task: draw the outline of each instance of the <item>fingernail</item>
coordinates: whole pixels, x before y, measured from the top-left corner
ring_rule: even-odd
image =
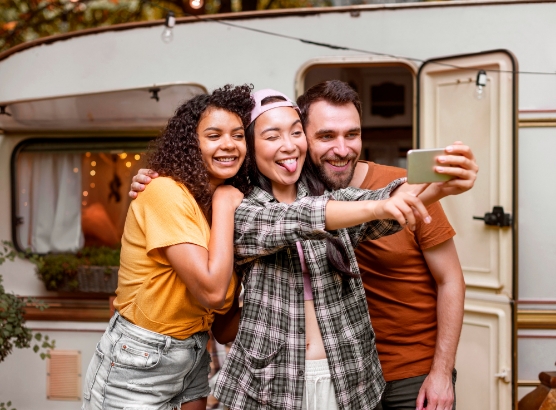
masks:
[[[444,162],[446,161],[446,157],[442,156],[440,156],[436,159],[440,162]]]
[[[147,182],[151,182],[151,178],[149,177],[146,178]]]
[[[434,169],[438,172],[443,172],[444,170],[444,168],[439,166],[438,166]]]
[[[424,219],[425,223],[429,224],[432,220],[433,219],[429,216],[428,216]]]
[[[447,146],[445,150],[449,152],[453,151],[453,147],[451,146]]]

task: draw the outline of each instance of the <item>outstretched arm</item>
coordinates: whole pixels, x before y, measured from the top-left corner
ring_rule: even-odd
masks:
[[[417,410],[424,410],[424,402],[426,398],[429,407],[441,409],[452,409],[454,394],[452,380],[452,373],[455,363],[455,357],[461,331],[463,318],[463,306],[465,294],[465,283],[453,239],[449,240],[423,251],[426,262],[438,286],[437,305],[437,335],[436,346],[431,369],[420,390],[417,400]]]
[[[447,196],[461,194],[471,189],[474,185],[479,168],[476,162],[473,154],[470,148],[458,140],[451,145],[445,148],[445,154],[436,158],[438,164],[435,168],[435,172],[448,175],[453,178],[448,181],[439,183],[423,184],[405,184],[399,187],[396,192],[403,192],[418,195],[422,202],[427,206]]]
[[[337,192],[319,197],[304,197],[291,204],[272,202],[260,202],[253,198],[245,199],[235,213],[235,250],[237,263],[242,264],[263,256],[272,254],[301,240],[319,240],[333,235],[330,231],[362,224],[369,221],[377,220],[376,233],[392,231],[393,219],[403,225],[408,224],[413,227],[416,221],[415,209],[426,221],[430,221],[428,212],[417,196],[406,194],[400,194],[386,200],[359,200],[367,196],[381,198],[377,192],[386,192],[385,196],[402,181],[398,182],[382,190],[374,191],[359,190],[355,188],[347,188],[345,192]],[[337,196],[339,200],[334,200]]]

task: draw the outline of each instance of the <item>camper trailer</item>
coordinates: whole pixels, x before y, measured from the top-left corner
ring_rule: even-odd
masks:
[[[255,89],[274,88],[296,97],[313,84],[329,79],[341,79],[353,85],[363,101],[363,159],[404,167],[408,149],[442,147],[460,139],[472,147],[481,169],[474,189],[442,203],[457,233],[455,239],[467,285],[464,323],[457,356],[457,404],[460,409],[505,410],[517,407],[518,400],[537,386],[539,371],[556,371],[556,221],[554,217],[556,161],[556,82],[556,2],[540,0],[431,2],[252,12],[178,19],[171,42],[162,41],[163,21],[136,23],[64,34],[23,44],[0,54],[0,194],[0,238],[37,253],[79,249],[86,241],[109,243],[121,235],[129,201],[127,193],[131,178],[142,165],[148,141],[155,137],[181,101],[225,84],[253,83]],[[43,312],[30,306],[27,311],[28,326],[57,341],[50,359],[43,361],[29,349],[15,350],[0,366],[0,401],[10,400],[18,410],[77,410],[86,388],[81,380],[110,316],[109,297],[98,292],[49,291],[28,260],[17,259],[0,267],[6,289],[19,295],[37,297],[51,306]]]

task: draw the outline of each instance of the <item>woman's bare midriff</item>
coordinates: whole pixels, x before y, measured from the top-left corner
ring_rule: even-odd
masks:
[[[316,360],[325,359],[326,355],[321,334],[316,317],[313,300],[305,300],[305,317],[306,339],[306,360]]]

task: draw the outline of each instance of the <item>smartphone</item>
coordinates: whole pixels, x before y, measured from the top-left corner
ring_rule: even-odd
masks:
[[[413,184],[438,182],[442,182],[450,180],[451,176],[434,172],[434,166],[440,165],[436,163],[436,157],[443,155],[446,155],[444,148],[438,148],[436,149],[425,149],[409,150],[407,154],[407,173],[408,183]]]

